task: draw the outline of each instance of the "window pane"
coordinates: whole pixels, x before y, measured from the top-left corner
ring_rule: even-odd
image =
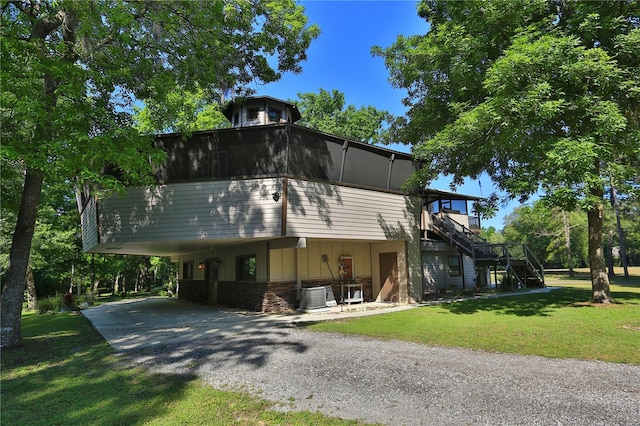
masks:
[[[281,117],[282,113],[280,109],[273,108],[269,108],[269,114],[268,112],[269,118],[269,120],[272,122],[279,122]]]
[[[449,275],[452,276],[460,276],[461,274],[460,256],[449,256],[448,260],[449,266]]]
[[[192,279],[193,277],[193,263],[191,262],[184,262],[183,265],[183,273],[182,278],[185,279]]]
[[[236,259],[236,281],[256,281],[256,259],[255,255],[249,255],[247,256],[238,256]]]
[[[259,109],[255,108],[248,108],[247,111],[247,120],[257,120],[259,115]]]

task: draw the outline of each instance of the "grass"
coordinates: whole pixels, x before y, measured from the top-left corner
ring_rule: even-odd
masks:
[[[314,324],[309,328],[318,331],[357,334],[383,339],[397,339],[432,345],[467,348],[487,351],[537,355],[555,358],[574,358],[640,365],[640,268],[636,268],[629,279],[620,278],[620,274],[612,280],[611,289],[617,304],[598,306],[586,303],[590,298],[591,289],[587,274],[581,270],[573,279],[563,274],[547,275],[548,281],[562,288],[540,294],[526,294],[507,297],[458,301],[454,303],[423,307],[390,314]]]
[[[87,319],[76,313],[38,314],[28,311],[22,318],[23,347],[2,351],[1,368],[1,405],[0,424],[29,425],[167,425],[190,424],[225,425],[355,425],[360,423],[325,416],[309,412],[282,412],[274,409],[273,404],[241,392],[216,390],[195,377],[187,376],[153,374],[144,368],[132,367],[124,357],[115,356],[111,348],[96,331]]]

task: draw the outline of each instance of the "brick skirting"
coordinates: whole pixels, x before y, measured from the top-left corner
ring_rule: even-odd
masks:
[[[252,311],[268,313],[282,313],[293,312],[299,306],[295,282],[276,282],[270,283],[248,282],[237,282],[219,281],[218,286],[218,303],[224,306],[233,307]],[[205,284],[203,280],[180,280],[178,298],[199,302],[206,302]],[[331,285],[336,301],[340,302],[340,283],[336,280],[314,280],[301,282],[303,288]],[[371,277],[357,279],[363,284],[363,295],[365,301],[373,301]]]
[[[205,282],[204,280],[179,280],[178,298],[181,299],[197,302],[202,302],[206,301]]]

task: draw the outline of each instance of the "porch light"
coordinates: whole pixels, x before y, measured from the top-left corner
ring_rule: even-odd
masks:
[[[198,269],[200,270],[204,269],[204,265],[205,266],[203,262],[200,262],[198,265]]]

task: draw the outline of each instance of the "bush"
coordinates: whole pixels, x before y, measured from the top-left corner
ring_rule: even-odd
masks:
[[[67,292],[64,296],[64,304],[68,307],[70,307],[74,305],[74,298],[73,293],[69,292]]]
[[[81,309],[87,309],[85,308],[91,306],[95,303],[95,301],[94,292],[87,292],[82,295],[80,305]],[[87,306],[86,307],[82,307],[85,306]]]
[[[36,304],[36,307],[39,314],[42,314],[48,312],[59,312],[64,304],[63,297],[58,294],[57,295],[39,299]]]

